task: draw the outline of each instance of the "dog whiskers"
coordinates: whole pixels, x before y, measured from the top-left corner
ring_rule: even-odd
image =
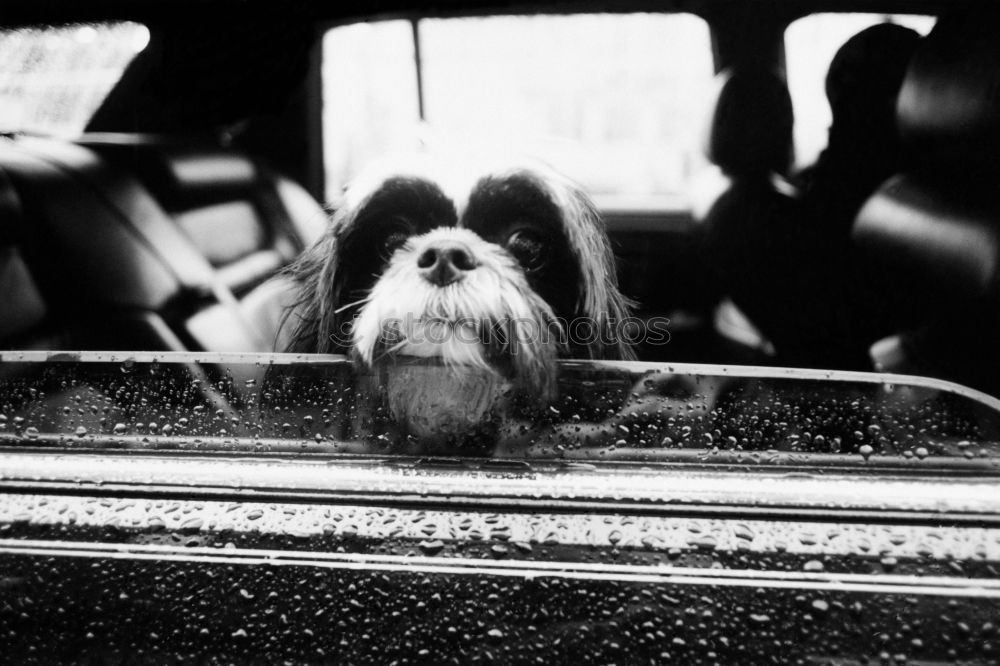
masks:
[[[375,360],[377,361],[381,361],[390,357],[401,350],[408,344],[408,340],[404,339],[385,349]]]
[[[363,298],[353,302],[344,305],[334,310],[334,314],[340,314],[345,311],[352,308],[364,305],[370,302],[371,298],[370,295]]]

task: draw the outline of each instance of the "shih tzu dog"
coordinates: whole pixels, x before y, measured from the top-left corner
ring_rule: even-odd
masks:
[[[283,350],[298,353],[346,353],[353,359],[369,389],[381,395],[395,424],[410,440],[426,444],[457,443],[487,433],[514,404],[544,409],[557,395],[557,359],[572,357],[592,359],[632,359],[632,350],[615,328],[628,314],[629,303],[618,290],[610,244],[595,206],[575,184],[545,167],[533,166],[491,170],[464,184],[456,184],[423,169],[376,172],[352,184],[323,237],[288,270],[296,295],[285,325],[290,333]]]

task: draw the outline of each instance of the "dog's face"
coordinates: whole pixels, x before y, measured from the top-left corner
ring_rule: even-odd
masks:
[[[554,397],[556,382],[555,362],[558,357],[631,358],[630,348],[615,335],[615,324],[627,315],[626,301],[618,292],[609,242],[594,207],[580,190],[556,174],[537,168],[516,168],[488,173],[457,193],[432,176],[398,173],[377,177],[353,186],[324,238],[292,268],[301,293],[297,309],[298,324],[289,352],[349,352],[365,369],[377,369],[418,359],[470,373],[483,372],[504,378],[510,385],[544,402]]]

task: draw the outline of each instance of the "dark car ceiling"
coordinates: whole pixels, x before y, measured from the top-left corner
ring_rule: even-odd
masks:
[[[707,14],[738,9],[738,13],[792,17],[818,11],[866,11],[938,14],[948,9],[971,4],[990,4],[989,0],[602,0],[525,2],[521,0],[368,0],[361,2],[343,3],[326,0],[298,0],[295,4],[246,0],[7,0],[0,16],[0,22],[6,25],[124,19],[140,21],[151,25],[161,23],[191,23],[199,20],[226,19],[235,22],[255,22],[275,13],[296,15],[310,22],[336,22],[372,17],[408,15],[445,15],[487,13],[559,13],[582,12],[682,11]]]
[[[326,0],[299,0],[295,3],[254,0],[5,0],[0,25],[67,23],[109,20],[133,20],[146,24],[152,33],[149,47],[135,60],[89,124],[88,130],[167,133],[212,131],[238,123],[259,126],[261,118],[290,117],[288,102],[301,98],[312,46],[325,26],[360,19],[408,16],[442,16],[496,13],[535,13],[689,11],[703,16],[713,25],[717,67],[756,62],[770,67],[781,63],[781,33],[790,20],[815,10],[937,13],[958,3],[935,0],[550,0],[532,3],[521,0],[362,0],[348,4]],[[287,138],[291,127],[300,133],[309,111],[305,106],[276,132]]]
[[[359,0],[351,3],[317,0],[282,2],[255,0],[4,0],[0,25],[31,25],[132,19],[150,27],[150,45],[131,65],[87,126],[88,131],[216,135],[236,131],[243,148],[263,156],[321,197],[321,156],[312,146],[318,129],[314,89],[308,74],[317,67],[311,55],[318,36],[330,25],[374,18],[493,14],[661,11],[689,11],[703,16],[712,25],[716,64],[719,69],[737,64],[781,65],[781,33],[791,20],[814,11],[867,11],[940,14],[947,9],[986,0],[602,0],[528,2],[521,0]]]

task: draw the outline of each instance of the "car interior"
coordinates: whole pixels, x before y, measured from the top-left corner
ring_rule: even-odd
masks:
[[[994,184],[1000,173],[1000,11],[988,0],[393,0],[277,3],[260,0],[8,0],[0,12],[0,101],[0,180],[0,662],[25,663],[611,663],[988,664],[1000,661],[1000,524],[996,488],[1000,414],[1000,211]],[[639,336],[637,364],[564,361],[566,402],[543,410],[544,425],[569,436],[521,456],[397,455],[343,443],[354,422],[336,412],[351,365],[343,358],[274,355],[281,294],[270,283],[321,236],[357,168],[398,148],[468,147],[474,134],[519,147],[540,145],[594,196],[612,242],[619,284],[643,325],[668,337]],[[490,125],[527,132],[534,121],[573,127],[573,138],[490,135]],[[536,71],[516,106],[496,73],[507,70]],[[613,442],[596,453],[579,443],[589,431]],[[583,17],[579,34],[543,21]],[[568,82],[575,92],[556,103],[544,94]],[[609,42],[636,59],[604,58]],[[643,30],[618,33],[615,18]],[[540,43],[556,64],[539,61]]]
[[[860,196],[833,182],[833,205],[794,186],[792,106],[783,73],[782,30],[806,13],[851,10],[841,3],[774,1],[748,7],[715,2],[628,8],[695,12],[711,26],[717,80],[705,126],[689,128],[704,139],[705,157],[719,172],[711,188],[691,194],[692,204],[664,209],[612,206],[602,210],[615,247],[623,291],[637,302],[642,316],[670,319],[670,343],[639,348],[640,359],[903,372],[945,378],[996,394],[993,292],[996,288],[997,246],[988,193],[993,174],[990,28],[994,20],[988,10],[951,3],[887,3],[878,10],[945,16],[917,46],[884,132],[899,132],[901,157]],[[256,320],[255,290],[317,238],[335,204],[323,190],[317,52],[322,26],[373,18],[356,10],[311,6],[288,12],[259,7],[230,13],[225,2],[206,11],[197,27],[163,13],[122,3],[87,3],[79,20],[138,20],[149,28],[149,43],[131,62],[77,137],[46,137],[12,131],[0,146],[5,228],[2,346],[9,349],[273,351],[273,323]],[[43,9],[20,3],[6,20],[13,26],[48,20]],[[455,13],[402,5],[375,15],[420,18]],[[841,172],[857,172],[875,158],[866,152]],[[254,31],[267,24],[266,40]],[[878,104],[870,94],[861,103]]]

